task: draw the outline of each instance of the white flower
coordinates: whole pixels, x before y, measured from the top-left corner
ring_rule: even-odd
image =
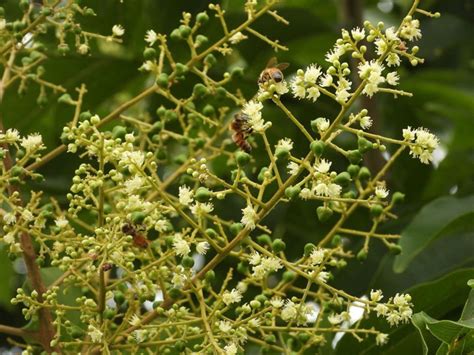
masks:
[[[257,252],[255,252],[251,254],[249,258],[249,262],[250,264],[255,266],[260,264],[262,259],[260,254]]]
[[[270,303],[273,307],[278,309],[282,307],[284,304],[283,299],[282,301],[281,297],[275,296],[270,301]]]
[[[289,138],[283,138],[285,139],[280,139],[276,145],[275,144],[275,149],[282,149],[287,151],[291,151],[293,148],[293,143],[291,139]]]
[[[180,265],[177,268],[175,273],[173,273],[173,276],[171,281],[174,287],[178,288],[182,288],[185,284],[188,278],[186,274],[184,272],[184,267]]]
[[[285,94],[289,91],[287,82],[284,80],[283,80],[279,82],[274,84],[275,86],[275,92],[280,96]]]
[[[127,193],[133,193],[140,189],[144,184],[145,181],[144,178],[138,175],[135,175],[133,178],[128,180],[124,182],[124,186]]]
[[[16,223],[16,216],[12,213],[5,213],[3,217],[4,222],[8,225],[12,225],[12,224]]]
[[[214,207],[212,203],[209,202],[205,203],[196,202],[195,204],[190,207],[191,213],[197,217],[207,214],[213,211]]]
[[[410,126],[409,126],[405,129],[403,129],[402,134],[404,139],[408,141],[413,141],[415,138],[415,131],[412,130]]]
[[[374,73],[380,75],[384,69],[382,65],[375,60],[371,60],[370,62],[368,61],[364,63],[360,63],[358,67],[358,72],[361,79],[368,79],[371,74]]]
[[[299,170],[299,166],[296,162],[290,161],[287,166],[288,172],[291,175],[295,175],[297,174]]]
[[[376,345],[381,346],[387,343],[388,341],[388,334],[380,333],[376,335]]]
[[[316,101],[320,96],[321,95],[319,90],[318,88],[314,86],[307,89],[307,94],[306,98],[310,99],[314,102],[316,102]]]
[[[122,155],[120,162],[120,164],[122,164],[128,166],[129,170],[133,171],[136,167],[139,168],[142,166],[145,160],[145,156],[143,152],[139,151],[124,151]]]
[[[188,186],[184,185],[179,187],[179,203],[183,205],[188,206],[193,202],[193,192]]]
[[[69,223],[67,219],[63,216],[59,216],[55,221],[56,226],[62,229],[63,228],[65,228],[68,224]]]
[[[362,118],[361,116],[359,123],[362,129],[366,130],[370,128],[372,125],[372,119],[368,116],[363,116]]]
[[[241,32],[239,32],[241,31],[237,32],[229,38],[229,42],[233,44],[236,44],[242,41],[243,40],[247,39],[248,37]]]
[[[311,64],[306,70],[304,74],[304,81],[307,83],[316,84],[316,80],[317,81],[321,74],[321,68],[319,67],[315,64]]]
[[[438,147],[439,143],[437,137],[424,128],[419,128],[414,131],[407,131],[411,128],[409,126],[408,129],[404,130],[403,134],[406,140],[411,137],[412,134],[415,134],[416,138],[414,144],[410,145],[410,154],[414,157],[419,159],[422,163],[427,164],[433,159],[432,152]]]
[[[15,238],[13,233],[7,233],[7,234],[3,236],[3,242],[7,244],[13,244],[15,242]]]
[[[320,86],[324,87],[328,87],[332,85],[333,83],[333,76],[327,73],[320,78]]]
[[[399,55],[395,53],[391,53],[387,56],[386,60],[387,64],[389,67],[396,66],[400,66],[401,61]]]
[[[148,46],[153,46],[153,45],[158,39],[158,37],[155,31],[153,30],[148,30],[146,33],[145,37],[145,41],[150,45]]]
[[[149,332],[145,329],[135,329],[132,334],[136,342],[137,343],[141,343],[145,341],[148,333]]]
[[[388,47],[387,43],[386,42],[383,38],[378,38],[374,43],[376,46],[376,53],[380,56],[384,54],[387,51]]]
[[[182,238],[183,237],[179,234],[175,234],[175,235],[173,239],[173,247],[174,249],[176,254],[180,256],[185,256],[189,254],[190,252],[190,248],[188,242]]]
[[[399,41],[399,39],[397,35],[395,27],[392,26],[392,27],[387,28],[385,32],[385,37],[386,35],[387,40],[392,41]]]
[[[8,143],[13,143],[19,140],[20,138],[20,136],[18,130],[14,129],[8,129],[5,134],[0,134],[0,139],[4,140]]]
[[[420,23],[419,20],[415,19],[414,20],[406,21],[404,22],[400,31],[400,37],[407,40],[411,41],[420,39],[422,36],[421,30],[419,28]]]
[[[351,95],[347,90],[343,89],[344,90],[337,90],[335,94],[336,94],[336,98],[337,102],[341,103],[342,104],[346,102]]]
[[[329,127],[330,125],[330,121],[327,119],[323,117],[320,117],[315,120],[316,126],[319,132],[322,133],[326,131]]]
[[[337,325],[343,322],[343,317],[339,314],[335,314],[333,313],[329,315],[328,318],[329,323],[331,323],[333,325]]]
[[[154,61],[148,60],[147,62],[146,60],[140,68],[141,69],[147,71],[154,71],[158,69],[158,67],[156,63]]]
[[[328,173],[332,164],[333,163],[325,159],[321,159],[316,165],[315,163],[315,170],[318,172],[323,174]]]
[[[242,208],[243,217],[242,215],[241,221],[245,226],[252,230],[256,227],[257,219],[258,221],[258,216],[252,205],[248,204],[243,210]]]
[[[201,255],[205,255],[210,246],[208,242],[204,241],[205,242],[199,242],[196,246],[196,252]]]
[[[230,343],[224,347],[224,351],[226,354],[227,355],[236,355],[238,350],[236,345],[234,343]]]
[[[262,103],[255,100],[248,101],[250,102],[245,103],[242,109],[242,112],[252,118],[252,117],[256,117],[261,116],[261,110],[263,109],[263,105]]]
[[[381,316],[385,316],[389,311],[389,307],[384,304],[377,304],[375,308],[374,309],[376,312],[378,317]]]
[[[270,257],[262,259],[261,265],[262,265],[266,272],[273,272],[278,270],[282,268],[283,267],[279,259],[274,257]]]
[[[398,72],[391,72],[387,74],[386,78],[386,82],[390,85],[394,86],[398,85],[399,77],[397,73]]]
[[[296,318],[298,314],[297,308],[294,302],[290,300],[287,300],[284,307],[281,312],[281,318],[285,321],[289,322],[288,321],[296,319]]]
[[[242,294],[236,289],[234,288],[230,291],[225,291],[222,296],[222,301],[227,305],[240,302],[242,298]]]
[[[89,325],[88,328],[88,334],[91,339],[92,342],[95,343],[100,343],[102,340],[103,334],[99,329],[92,325]]]
[[[89,47],[87,44],[84,43],[80,45],[77,49],[78,53],[82,55],[86,55],[89,51],[90,48]]]
[[[35,134],[31,134],[26,137],[21,139],[21,146],[25,148],[28,151],[32,151],[42,146],[42,136],[38,133],[33,133]]]
[[[400,315],[397,311],[392,311],[391,314],[390,312],[386,318],[387,322],[391,325],[389,326],[397,326],[402,319]]]
[[[227,333],[232,330],[232,323],[228,321],[224,320],[219,322],[219,330],[224,333]]]
[[[320,272],[319,272],[317,276],[317,280],[321,282],[326,283],[328,279],[330,274],[328,273],[330,272],[322,271]]]
[[[131,318],[129,320],[129,324],[133,326],[137,326],[140,325],[141,320],[140,319],[138,315],[137,314],[133,314]]]
[[[371,290],[370,293],[370,300],[375,302],[379,302],[383,297],[383,294],[381,290]]]
[[[120,25],[114,25],[112,28],[112,32],[114,36],[121,37],[125,33],[125,29]]]
[[[375,194],[377,198],[382,199],[386,198],[388,196],[389,192],[385,187],[386,186],[378,185],[375,190]]]
[[[24,220],[28,222],[32,221],[34,218],[33,214],[28,210],[26,209],[24,210],[23,210],[21,215],[23,219]]]
[[[364,28],[360,29],[361,28],[357,27],[353,29],[352,28],[351,33],[353,38],[357,41],[363,40],[365,37],[365,32]]]
[[[315,265],[319,265],[324,259],[325,254],[325,250],[321,248],[314,248],[309,257],[311,264]]]
[[[255,328],[259,327],[261,323],[260,319],[254,318],[250,320],[249,321],[248,323],[251,328]]]
[[[291,85],[291,91],[293,92],[293,96],[296,98],[301,99],[305,98],[306,94],[306,91],[303,80],[299,75],[292,80],[290,87]]]
[[[314,196],[311,190],[307,188],[303,188],[300,193],[299,195],[302,199],[306,200]]]
[[[332,64],[336,61],[339,60],[340,56],[341,56],[345,53],[345,49],[343,45],[336,44],[334,48],[328,52],[326,53],[325,58],[326,61]]]

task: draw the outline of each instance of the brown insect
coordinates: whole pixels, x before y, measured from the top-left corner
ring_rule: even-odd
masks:
[[[249,118],[246,114],[240,113],[235,114],[233,119],[230,125],[230,129],[234,132],[232,138],[235,144],[246,153],[250,153],[252,149],[251,145],[246,141],[247,138],[253,131],[252,127],[248,123]]]
[[[284,77],[282,71],[288,67],[290,63],[277,63],[276,57],[272,57],[267,64],[266,68],[262,71],[260,75],[258,80],[258,84],[264,84],[273,80],[276,84],[282,81]]]
[[[127,223],[122,226],[122,232],[127,235],[131,235],[133,238],[133,242],[135,246],[143,248],[147,248],[149,244],[149,240],[135,229],[135,228],[132,224],[128,223]]]

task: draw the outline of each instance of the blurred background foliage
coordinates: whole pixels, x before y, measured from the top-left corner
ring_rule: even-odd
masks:
[[[365,294],[372,288],[381,288],[388,297],[406,289],[412,294],[416,312],[423,311],[437,319],[458,319],[469,292],[467,280],[474,278],[474,71],[474,0],[423,0],[421,6],[426,10],[442,12],[442,18],[435,20],[421,17],[423,37],[419,44],[421,57],[427,59],[422,66],[401,68],[401,89],[414,92],[414,98],[377,95],[370,100],[362,100],[356,109],[366,106],[376,123],[373,129],[385,136],[401,137],[401,130],[407,126],[424,126],[435,132],[441,139],[442,147],[437,153],[435,164],[426,166],[405,154],[391,170],[387,179],[389,190],[406,192],[406,201],[398,210],[399,218],[385,225],[383,233],[402,233],[403,253],[397,256],[389,255],[382,245],[373,242],[368,260],[363,263],[353,261],[335,276],[334,285],[358,296]],[[83,82],[88,90],[84,108],[103,117],[118,105],[150,85],[150,78],[137,70],[143,61],[144,35],[147,29],[168,33],[178,25],[182,11],[197,13],[207,8],[208,0],[123,0],[90,0],[81,2],[95,9],[98,17],[82,19],[83,29],[108,35],[114,24],[122,24],[126,30],[123,46],[107,44],[96,45],[90,56],[84,57],[74,54],[63,57],[57,54],[51,33],[44,40],[50,47],[45,79],[63,85],[71,92]],[[288,77],[299,68],[315,62],[323,65],[325,53],[339,36],[341,27],[351,27],[366,19],[376,22],[383,20],[387,26],[397,25],[411,4],[410,0],[283,0],[277,11],[291,22],[288,27],[267,16],[257,22],[256,29],[289,47],[290,51],[276,53],[280,62],[289,62]],[[51,94],[47,105],[40,107],[36,104],[39,89],[32,87],[22,98],[12,90],[8,92],[1,107],[6,127],[16,127],[23,134],[40,131],[49,150],[59,145],[62,128],[72,117],[72,109],[59,104]],[[317,241],[327,228],[318,223],[314,205],[296,202],[279,206],[264,222],[274,229],[274,236],[291,242],[290,254],[299,255],[305,243]],[[255,93],[258,74],[274,52],[253,37],[243,43],[230,55],[221,59],[212,72],[218,77],[234,66],[245,67],[244,76],[232,82],[229,87],[235,90],[238,86],[248,99]],[[13,265],[0,245],[0,307],[2,318],[12,325],[24,325],[19,308],[10,305],[9,301],[14,291],[24,281],[22,264],[16,260]],[[34,187],[54,196],[66,196],[78,160],[70,155],[64,154],[41,169],[47,180]],[[395,329],[386,329],[392,341],[383,349],[383,354],[422,353],[422,343],[414,326],[408,325]],[[338,107],[322,97],[315,105],[299,101],[287,95],[283,99],[295,115],[306,125],[317,116],[334,117]],[[307,148],[296,129],[274,107],[265,107],[265,118],[274,122],[271,131],[273,142],[282,137],[291,137],[296,141],[295,155],[300,157]],[[352,354],[378,354],[381,350],[344,335],[335,350],[328,344],[323,353]],[[226,9],[229,24],[237,24],[245,18],[242,8],[243,0],[222,0],[222,6]],[[155,109],[165,102],[153,97],[133,108],[132,112],[147,112],[155,120]],[[211,41],[222,34],[216,20],[205,26],[205,33]],[[5,7],[8,18],[18,13],[17,0],[2,0],[0,5]],[[352,217],[353,225],[363,229],[368,220],[365,210]],[[371,154],[365,163],[372,168],[379,166],[383,156]],[[190,94],[193,83],[182,83],[177,90],[177,96]],[[337,171],[345,168],[347,163],[336,156],[330,156]],[[186,48],[179,43],[171,46],[178,57],[186,55]],[[426,341],[430,349],[436,349],[440,341],[432,337]],[[351,239],[355,251],[362,240]],[[342,145],[353,147],[357,142],[349,140]],[[378,323],[375,318],[363,322]],[[225,169],[217,164],[214,169]]]

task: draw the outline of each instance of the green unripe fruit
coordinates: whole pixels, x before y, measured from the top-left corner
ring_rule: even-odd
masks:
[[[156,80],[157,85],[162,88],[167,88],[169,83],[168,78],[169,80],[168,74],[164,73],[160,73],[162,74],[159,74]]]
[[[205,65],[208,65],[206,66],[211,67],[216,64],[217,60],[213,54],[211,53],[206,56],[204,60]]]
[[[208,283],[212,283],[215,279],[216,276],[214,271],[213,270],[209,270],[205,275],[205,279]]]
[[[239,151],[235,153],[235,158],[237,163],[240,167],[244,166],[250,162],[250,160],[251,156],[247,153],[240,151]]]
[[[211,196],[211,192],[205,187],[200,187],[196,190],[195,194],[195,197],[197,201],[201,202],[205,202],[209,200]]]
[[[185,350],[185,342],[180,340],[178,340],[177,342],[176,340],[175,346],[174,346],[177,351],[181,352]]]
[[[180,63],[176,63],[176,68],[175,66],[176,74],[179,75],[183,75],[188,72],[189,69],[188,68],[185,64]]]
[[[313,153],[317,156],[321,156],[324,151],[325,147],[325,143],[321,141],[314,141],[310,144],[310,148]]]
[[[244,275],[248,274],[249,270],[248,265],[244,262],[239,262],[237,266],[237,271],[242,274]]]
[[[375,204],[371,206],[370,212],[372,216],[372,217],[376,217],[380,216],[383,212],[383,206],[378,204]]]
[[[177,288],[172,288],[168,291],[168,295],[173,299],[177,299],[181,296],[182,292]]]
[[[182,266],[189,269],[193,267],[195,262],[193,258],[189,256],[184,256],[181,262],[181,264]]]
[[[156,114],[160,117],[164,117],[167,111],[165,107],[161,106],[158,109],[157,107]]]
[[[392,196],[392,203],[396,204],[399,203],[403,202],[405,197],[405,194],[402,193],[397,191]]]
[[[207,116],[211,116],[215,114],[215,108],[213,106],[208,104],[204,107],[202,113],[203,111],[203,114]]]
[[[266,173],[270,171],[269,170],[267,167],[263,167],[260,171],[258,175],[258,177],[257,177],[259,182],[263,182],[265,178]]]
[[[208,14],[205,12],[201,12],[196,15],[196,20],[197,22],[202,24],[208,22],[209,18]]]
[[[341,235],[337,234],[335,234],[332,239],[331,241],[331,245],[336,247],[337,246],[341,245],[342,243],[342,239]]]
[[[244,69],[240,67],[234,67],[231,72],[232,77],[243,77],[244,71]]]
[[[164,117],[168,122],[174,121],[178,119],[178,116],[176,112],[172,110],[167,110]]]
[[[180,40],[182,39],[180,30],[178,29],[174,29],[170,34],[170,38],[173,40]]]
[[[155,58],[156,56],[156,50],[154,48],[148,47],[144,49],[143,55],[145,59],[146,60],[151,60]]]
[[[272,334],[265,336],[264,340],[265,342],[266,343],[271,344],[276,343],[276,336]]]
[[[106,308],[103,313],[103,317],[106,319],[113,319],[117,313],[115,309],[107,308]]]
[[[156,134],[160,132],[161,131],[163,127],[163,123],[160,121],[156,121],[152,126],[149,132],[150,135]]]
[[[218,236],[217,232],[213,229],[211,228],[207,228],[205,232],[209,237],[213,238],[213,239],[218,237]]]
[[[296,274],[294,272],[290,271],[285,271],[282,276],[283,281],[285,282],[289,282],[293,281],[296,277]]]
[[[80,328],[77,326],[73,326],[71,329],[70,333],[72,337],[76,339],[78,338],[82,338],[84,335],[84,331]]]
[[[288,199],[292,200],[298,196],[301,191],[301,188],[298,186],[291,186],[285,189],[285,195]]]
[[[356,260],[362,261],[366,260],[368,255],[367,251],[365,249],[361,249],[357,254],[356,258],[358,259]]]
[[[364,153],[373,148],[373,144],[368,140],[363,137],[359,137],[358,140],[358,150],[362,153]]]
[[[282,147],[277,147],[275,151],[275,155],[277,159],[286,159],[290,154],[290,153],[289,149]]]
[[[127,130],[126,127],[119,125],[117,126],[115,126],[112,130],[112,138],[117,139],[117,138],[124,139],[125,135],[127,134]]]
[[[114,294],[114,301],[119,305],[123,304],[125,302],[125,298],[124,294],[120,291],[115,291]]]
[[[400,245],[394,244],[390,244],[389,249],[390,253],[394,255],[397,255],[401,253],[402,251],[402,247]]]
[[[348,153],[347,157],[349,161],[353,164],[358,164],[362,159],[362,155],[360,151],[358,150],[349,150]]]
[[[357,175],[360,169],[360,166],[358,165],[352,164],[348,166],[347,171],[350,175],[352,177],[358,176]]]
[[[335,182],[340,185],[345,186],[351,181],[351,175],[347,172],[342,172],[338,174],[335,179]]]
[[[20,177],[24,172],[24,168],[20,166],[13,166],[10,171],[10,175],[14,177]]]
[[[199,35],[197,36],[196,37],[196,42],[197,46],[200,46],[207,43],[209,41],[207,37],[203,35]]]
[[[135,224],[139,224],[143,223],[144,219],[146,218],[146,214],[142,212],[140,212],[136,211],[138,212],[133,212],[131,216],[131,221]]]
[[[370,178],[371,176],[370,170],[366,167],[362,167],[359,172],[358,174],[358,178],[361,180],[365,180]]]
[[[272,241],[270,236],[267,234],[262,234],[258,236],[256,238],[259,243],[260,244],[272,245]]]
[[[251,302],[249,303],[252,309],[256,309],[260,308],[262,304],[260,304],[262,303],[256,300],[251,300],[253,301],[249,301]]]
[[[173,160],[174,163],[180,165],[184,164],[187,159],[187,156],[184,154],[178,154],[180,155],[175,156]]]
[[[241,223],[233,223],[229,228],[230,231],[233,236],[234,236],[238,235],[243,228],[243,224]]]
[[[62,95],[58,98],[58,102],[64,104],[68,104],[72,103],[73,100],[72,99],[70,95],[68,94],[64,94]]]
[[[333,215],[333,211],[329,208],[327,207],[321,206],[317,208],[317,214],[319,221],[324,222],[325,222]]]
[[[272,243],[272,250],[276,253],[284,251],[286,247],[286,245],[284,241],[280,239],[275,239]]]
[[[188,38],[191,33],[191,28],[189,26],[185,25],[180,25],[179,28],[180,34],[182,38]]]
[[[305,257],[309,257],[312,252],[316,247],[313,243],[307,243],[304,247],[304,255]]]
[[[198,98],[205,96],[209,94],[209,90],[204,84],[200,83],[197,84],[193,86],[193,95]]]

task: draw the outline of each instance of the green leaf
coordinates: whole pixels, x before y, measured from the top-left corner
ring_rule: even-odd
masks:
[[[404,271],[410,263],[418,254],[441,234],[443,230],[458,219],[469,214],[474,213],[474,196],[470,196],[460,199],[450,196],[437,199],[426,205],[423,208],[415,217],[409,226],[402,232],[399,244],[403,249],[402,253],[395,258],[393,267],[395,272],[400,273]]]

